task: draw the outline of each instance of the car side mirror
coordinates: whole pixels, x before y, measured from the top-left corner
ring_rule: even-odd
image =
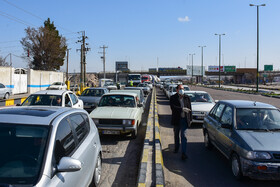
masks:
[[[138,106],[136,107],[143,107],[143,104],[141,103],[136,105]]]
[[[69,157],[62,157],[57,166],[57,171],[60,172],[73,172],[81,170],[82,166],[81,162],[79,160]]]
[[[222,122],[221,127],[227,129],[231,129],[232,127],[232,125],[227,123],[223,123]]]
[[[216,100],[214,102],[216,103],[220,100]]]

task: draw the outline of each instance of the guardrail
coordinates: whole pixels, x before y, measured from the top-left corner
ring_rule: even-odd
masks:
[[[148,118],[146,133],[144,143],[139,171],[138,178],[138,187],[153,186],[162,187],[165,185],[163,167],[163,163],[161,143],[160,134],[160,129],[158,119],[158,113],[156,95],[156,89],[154,88],[153,90],[149,113]]]
[[[2,100],[0,102],[0,107],[5,106],[13,106],[17,104],[21,104],[27,97],[23,97],[23,98],[12,99]]]

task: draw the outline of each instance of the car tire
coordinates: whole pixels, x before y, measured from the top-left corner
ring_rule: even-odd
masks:
[[[241,180],[243,177],[240,160],[238,155],[235,153],[234,153],[231,158],[231,160],[232,172],[234,176],[237,180]]]
[[[135,130],[131,133],[131,135],[133,139],[136,139],[138,132],[138,125],[137,125]]]
[[[213,146],[209,137],[209,135],[207,131],[205,131],[204,136],[204,143],[205,147],[209,150],[211,150]]]
[[[9,93],[7,93],[4,95],[4,99],[9,99],[9,95],[10,97]]]
[[[102,162],[101,155],[99,152],[97,159],[94,171],[94,173],[90,187],[91,185],[91,187],[95,187],[99,186],[101,178],[102,166]]]

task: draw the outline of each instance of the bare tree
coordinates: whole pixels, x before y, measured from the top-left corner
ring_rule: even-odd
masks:
[[[4,58],[0,56],[0,66],[8,66],[10,65],[6,62],[5,62]]]

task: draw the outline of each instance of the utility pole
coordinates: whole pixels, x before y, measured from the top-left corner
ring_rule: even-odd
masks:
[[[106,78],[105,67],[105,57],[106,51],[105,53],[106,48],[107,48],[109,47],[104,45],[101,47],[99,47],[103,49],[103,52],[99,52],[103,54],[103,56],[101,56],[101,58],[103,61],[103,68],[104,76],[104,80]]]
[[[76,41],[82,43],[81,46],[81,50],[80,48],[81,54],[81,70],[80,79],[81,87],[81,91],[83,91],[83,89],[86,79],[86,52],[90,50],[90,48],[86,48],[85,46],[89,44],[84,41],[89,38],[86,36],[85,35],[85,31],[82,31],[78,33],[82,33],[81,40]]]
[[[197,47],[201,47],[201,84],[203,81],[203,48],[207,46],[199,46]]]
[[[67,61],[66,76],[66,81],[67,89],[70,90],[69,73],[69,67],[68,69],[69,65],[69,50],[71,50],[67,48]]]
[[[221,86],[221,36],[226,34],[223,34],[225,33],[221,34],[214,34],[219,36],[219,89]]]

